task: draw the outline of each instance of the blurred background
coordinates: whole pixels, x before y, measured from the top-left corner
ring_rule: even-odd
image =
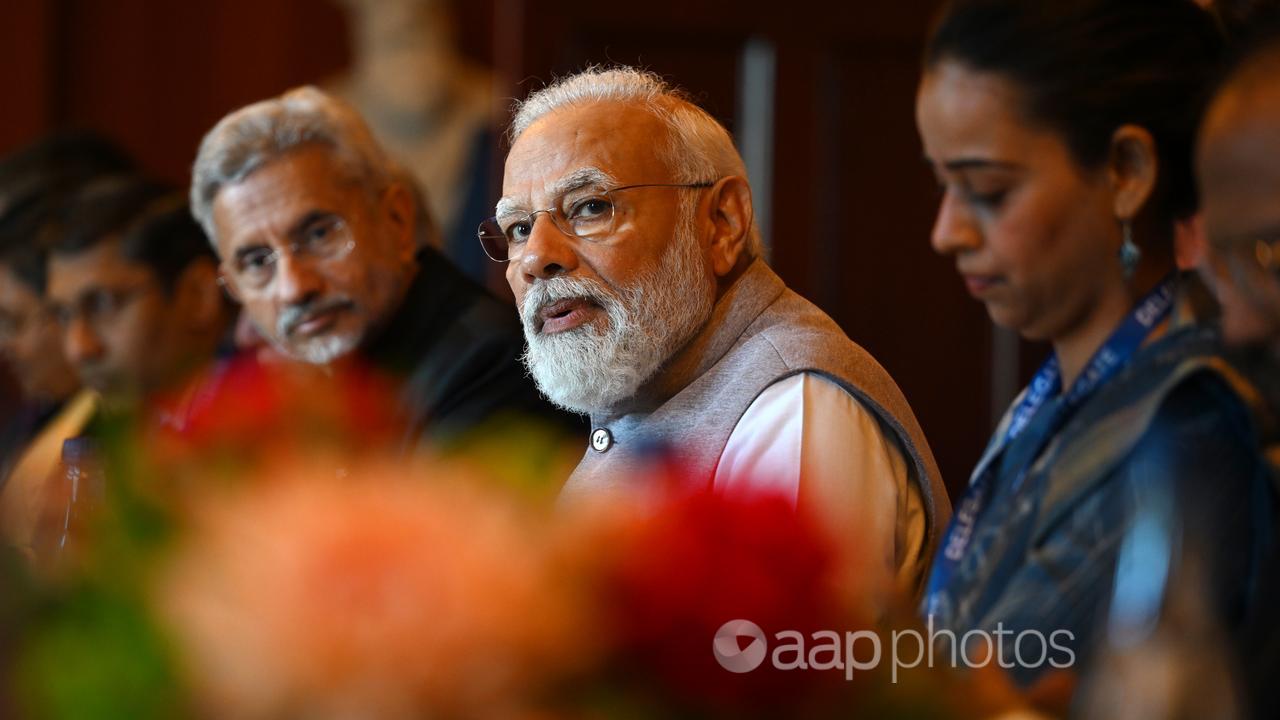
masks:
[[[913,107],[921,47],[935,0],[876,3],[650,0],[643,3],[525,0],[6,0],[0,8],[0,67],[6,67],[0,129],[0,156],[57,129],[94,129],[124,146],[150,174],[185,185],[200,137],[222,116],[238,107],[308,82],[336,90],[361,108],[382,140],[425,184],[446,251],[499,294],[507,294],[500,267],[483,259],[473,233],[500,193],[506,115],[511,103],[554,77],[593,63],[631,63],[654,70],[687,90],[733,132],[747,162],[774,267],[791,287],[820,306],[889,369],[917,412],[953,494],[964,486],[994,423],[1043,352],[993,330],[980,305],[968,297],[950,262],[933,254],[928,239],[938,195],[915,133]],[[0,413],[12,408],[13,390],[0,371]]]

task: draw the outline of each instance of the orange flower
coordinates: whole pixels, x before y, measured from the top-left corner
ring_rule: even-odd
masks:
[[[526,706],[535,690],[582,661],[586,648],[575,640],[590,634],[574,631],[579,604],[558,579],[543,522],[494,495],[458,481],[456,468],[405,468],[403,464],[353,468],[344,482],[295,466],[266,483],[252,483],[225,494],[210,493],[191,533],[175,553],[159,586],[158,599],[185,655],[191,679],[212,714],[219,717],[319,716],[420,717],[430,714],[490,716]]]

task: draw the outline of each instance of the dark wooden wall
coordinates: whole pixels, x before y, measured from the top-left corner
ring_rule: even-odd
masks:
[[[767,183],[755,189],[766,212],[774,266],[790,285],[825,309],[896,377],[920,417],[951,488],[962,486],[990,431],[990,327],[980,307],[967,297],[949,262],[932,254],[927,240],[937,196],[914,130],[913,104],[921,39],[936,0],[867,3],[647,0],[643,4],[537,0],[479,0],[460,3],[459,43],[465,52],[495,68],[500,98],[520,97],[552,77],[594,62],[643,64],[685,87],[736,134],[754,137],[748,157]],[[6,109],[0,120],[0,154],[60,125],[97,128],[119,141],[155,173],[184,184],[199,136],[227,111],[297,84],[323,80],[344,68],[350,54],[342,12],[324,0],[222,0],[190,3],[167,0],[15,0],[0,7],[0,53]],[[742,107],[763,99],[771,110],[771,128]]]
[[[91,128],[104,132],[130,150],[145,168],[174,182],[185,183],[199,139],[226,111],[301,83],[318,81],[346,66],[348,50],[344,20],[339,8],[321,0],[218,0],[214,2],[172,2],[168,0],[12,0],[0,10],[0,51],[15,55],[5,67],[38,67],[37,73],[5,73],[6,93],[21,110],[18,121],[0,125],[0,152],[28,139],[44,128],[66,126]]]

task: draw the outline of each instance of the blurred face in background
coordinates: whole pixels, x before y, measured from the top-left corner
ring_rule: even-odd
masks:
[[[228,288],[263,337],[294,359],[323,365],[352,351],[395,312],[412,275],[414,249],[412,196],[404,186],[394,183],[381,194],[350,178],[351,172],[340,166],[328,148],[319,145],[294,149],[264,165],[240,183],[222,188],[213,202],[213,218],[222,273]]]
[[[1272,80],[1230,86],[1211,106],[1202,129],[1197,159],[1203,217],[1210,246],[1210,263],[1204,274],[1222,305],[1223,338],[1232,343],[1253,343],[1280,338],[1280,212],[1280,80]]]
[[[150,267],[124,257],[119,239],[108,239],[76,254],[53,254],[49,264],[49,300],[61,326],[66,357],[72,362],[84,384],[99,391],[109,400],[130,400],[166,385],[175,373],[176,357],[183,351],[181,330],[187,308],[180,293],[171,299],[163,290]]]
[[[51,401],[63,399],[79,386],[75,373],[63,354],[60,331],[43,300],[33,288],[17,277],[7,265],[0,263],[0,352],[9,364],[25,396],[30,400]]]
[[[917,95],[916,118],[925,153],[943,192],[931,239],[935,251],[953,258],[969,292],[985,305],[992,321],[1031,339],[1044,340],[1060,337],[1088,319],[1106,289],[1124,283],[1116,253],[1121,241],[1106,170],[1081,168],[1058,133],[1029,123],[1022,117],[1019,88],[1000,75],[975,71],[959,63],[944,61],[926,71]]]

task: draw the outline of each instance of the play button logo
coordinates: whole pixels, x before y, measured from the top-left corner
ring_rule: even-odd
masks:
[[[713,653],[721,667],[733,673],[748,673],[759,667],[768,652],[765,636],[760,627],[747,620],[738,619],[727,622],[717,631],[713,641]]]

